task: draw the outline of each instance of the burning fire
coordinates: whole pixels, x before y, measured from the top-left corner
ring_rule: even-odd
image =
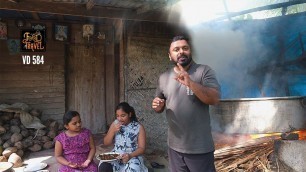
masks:
[[[299,135],[299,140],[306,140],[306,130],[300,130],[298,131],[293,132],[296,133]]]
[[[267,133],[265,134],[252,134],[250,135],[251,139],[256,139],[266,137],[276,137],[274,138],[282,137],[280,136],[284,133]],[[292,133],[298,134],[299,138],[298,136],[298,140],[306,140],[306,130],[300,130],[291,132]]]
[[[213,135],[216,149],[217,149],[230,146],[234,146],[242,143],[251,142],[257,142],[255,141],[260,139],[269,140],[275,140],[279,139],[290,140],[306,140],[306,130],[297,130],[299,131],[295,131],[288,133],[275,133],[255,134],[230,134],[220,133],[214,132]]]
[[[264,137],[269,137],[273,136],[280,137],[282,133],[269,133],[265,134],[252,134],[250,135],[251,139],[256,139]]]
[[[215,144],[216,151],[214,152],[215,158],[215,164],[218,171],[272,171],[272,167],[274,170],[274,165],[272,166],[273,161],[271,158],[278,154],[272,154],[274,151],[274,144],[276,140],[291,140],[294,142],[297,140],[306,140],[306,129],[304,130],[299,130],[290,132],[282,133],[278,132],[278,133],[252,134],[235,134],[217,133],[213,133]]]

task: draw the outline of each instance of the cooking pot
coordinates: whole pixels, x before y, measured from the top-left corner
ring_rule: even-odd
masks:
[[[251,134],[264,133],[287,132],[295,130],[306,129],[306,96],[295,96],[293,97],[280,97],[258,98],[227,99],[222,99],[218,105],[210,106],[211,124],[213,130],[222,132],[227,133],[247,133]]]

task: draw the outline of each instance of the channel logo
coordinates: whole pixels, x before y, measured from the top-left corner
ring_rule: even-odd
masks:
[[[22,30],[21,33],[20,46],[21,44],[21,52],[45,52],[46,50],[46,31],[44,30]]]

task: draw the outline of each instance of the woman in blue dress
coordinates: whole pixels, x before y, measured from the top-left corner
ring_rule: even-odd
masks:
[[[111,162],[113,171],[118,172],[147,172],[148,170],[144,163],[143,157],[140,155],[143,155],[145,151],[146,137],[144,128],[138,121],[135,113],[134,108],[127,103],[123,102],[117,106],[115,111],[116,113],[116,119],[111,125],[104,139],[104,145],[110,145],[114,142],[114,147],[113,152],[120,153],[120,160]],[[103,163],[100,167],[100,171],[106,171],[107,164]]]

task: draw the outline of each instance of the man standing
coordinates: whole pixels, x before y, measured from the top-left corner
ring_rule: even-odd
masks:
[[[166,108],[166,117],[169,125],[168,132],[168,151],[170,170],[172,172],[215,172],[214,159],[214,145],[211,132],[209,109],[209,105],[215,104],[219,102],[220,94],[220,87],[214,72],[209,66],[205,65],[197,64],[192,60],[191,45],[188,38],[184,36],[175,36],[170,44],[169,53],[169,58],[175,65],[173,68],[160,75],[156,92],[156,96],[152,103],[152,108],[158,113],[162,113]]]

